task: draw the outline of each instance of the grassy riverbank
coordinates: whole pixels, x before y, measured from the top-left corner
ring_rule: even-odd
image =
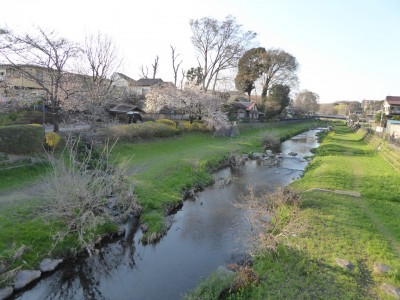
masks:
[[[149,142],[133,144],[117,144],[114,148],[112,153],[115,161],[129,159],[129,172],[134,183],[139,202],[143,209],[141,221],[149,229],[144,238],[153,239],[164,233],[167,227],[164,216],[168,207],[173,207],[181,202],[184,191],[196,186],[203,186],[209,183],[211,179],[210,171],[218,168],[231,153],[241,153],[262,150],[262,139],[267,134],[271,134],[282,140],[304,131],[316,124],[310,121],[307,122],[249,130],[235,138],[214,138],[208,134],[200,133],[185,134],[185,135],[164,140],[156,140]]]
[[[346,126],[336,126],[334,132],[328,134],[318,150],[304,177],[292,184],[302,195],[302,203],[300,217],[307,229],[300,234],[293,236],[274,254],[261,254],[257,256],[253,267],[261,279],[259,283],[248,287],[235,294],[227,296],[231,299],[394,299],[382,290],[384,282],[400,288],[400,205],[399,190],[400,174],[375,152],[364,140],[364,134],[351,132]],[[383,263],[393,268],[387,273],[379,276],[373,272],[375,263]],[[342,190],[361,193],[359,197],[315,190],[313,189]],[[337,257],[348,260],[354,264],[353,270],[342,268],[336,262]]]
[[[114,164],[121,160],[129,159],[129,170],[130,178],[135,186],[135,192],[143,209],[141,221],[149,227],[148,236],[153,237],[163,233],[166,228],[164,218],[166,209],[181,202],[183,191],[198,184],[207,184],[211,178],[208,171],[218,167],[222,160],[231,153],[257,151],[262,150],[262,138],[267,134],[273,134],[280,138],[285,138],[305,130],[314,125],[312,121],[287,125],[276,125],[247,131],[236,138],[213,138],[209,135],[198,133],[188,133],[178,137],[160,139],[134,144],[117,144],[112,152]],[[5,262],[9,269],[14,268],[32,269],[37,268],[38,264],[44,257],[64,255],[78,246],[73,236],[68,236],[58,243],[56,248],[52,249],[53,241],[52,236],[62,225],[43,217],[43,210],[40,192],[31,193],[31,187],[39,175],[44,175],[46,168],[37,166],[20,169],[16,171],[0,171],[0,176],[5,176],[10,183],[0,185],[1,200],[8,199],[0,202],[0,262]],[[5,278],[0,276],[0,287]],[[107,227],[98,229],[104,231]]]

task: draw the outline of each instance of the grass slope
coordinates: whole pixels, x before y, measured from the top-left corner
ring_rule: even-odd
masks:
[[[400,175],[365,143],[363,134],[351,132],[346,126],[336,126],[335,131],[326,137],[318,150],[304,177],[292,184],[296,189],[305,191],[314,188],[357,191],[361,193],[361,198],[324,192],[312,191],[302,193],[302,217],[308,228],[304,233],[293,238],[274,255],[261,255],[256,259],[254,267],[261,277],[261,283],[255,286],[251,286],[234,295],[230,295],[228,299],[394,299],[381,291],[381,284],[388,283],[400,287],[400,202],[398,185]],[[373,265],[377,262],[382,262],[392,267],[391,271],[384,275],[373,274]],[[353,271],[343,269],[334,262],[337,257],[352,261],[355,266]]]

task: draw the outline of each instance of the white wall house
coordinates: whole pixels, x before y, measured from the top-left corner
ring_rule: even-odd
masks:
[[[385,115],[390,116],[396,115],[400,115],[400,96],[387,96],[383,103],[383,111]]]

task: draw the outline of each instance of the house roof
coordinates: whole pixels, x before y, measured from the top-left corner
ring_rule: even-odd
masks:
[[[136,111],[144,113],[146,112],[136,106],[124,104],[121,104],[114,107],[109,110],[110,112],[121,113],[128,113],[130,111]]]
[[[400,96],[387,96],[386,99],[387,102],[391,105],[400,105]]]
[[[138,80],[133,84],[136,86],[151,86],[158,83],[163,83],[164,81],[160,78],[151,79],[149,78],[142,78]]]
[[[235,107],[238,108],[242,108],[248,110],[254,109],[253,108],[255,105],[256,107],[256,103],[255,102],[241,101],[235,101],[231,104]]]
[[[132,83],[136,81],[135,80],[122,73],[116,72],[111,76],[114,77],[117,75],[122,78],[128,82]]]

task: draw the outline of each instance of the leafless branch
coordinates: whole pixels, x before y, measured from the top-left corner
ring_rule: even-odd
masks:
[[[147,66],[140,65],[142,66],[138,69],[140,70],[139,77],[144,78],[146,78],[147,80],[148,76],[148,73],[149,71]]]
[[[155,79],[156,77],[157,71],[158,73],[159,61],[159,56],[157,55],[155,59],[154,64],[152,64],[153,73],[153,77],[151,78]]]
[[[179,68],[182,62],[182,60],[178,63],[177,64],[177,60],[180,54],[175,54],[176,48],[171,45],[170,46],[171,48],[172,64],[174,75],[174,81],[175,87],[177,83],[177,79]]]

